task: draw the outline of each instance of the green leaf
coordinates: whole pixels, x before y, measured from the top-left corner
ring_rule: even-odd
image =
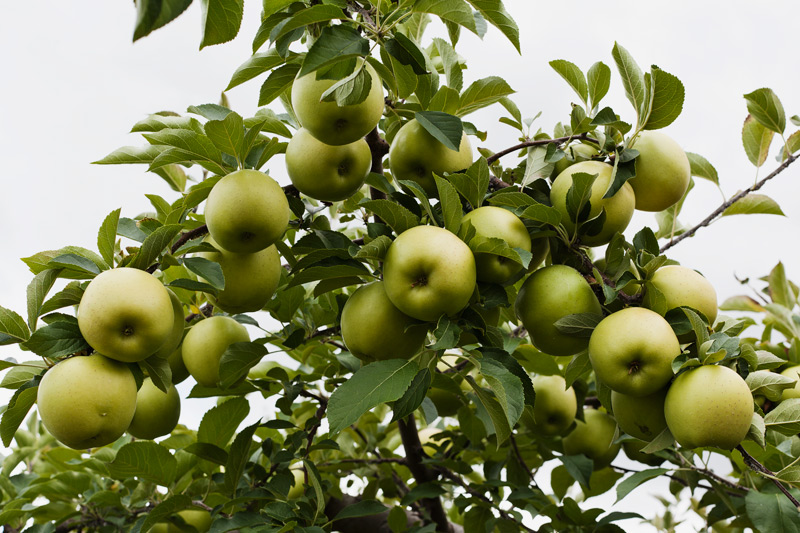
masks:
[[[461,98],[457,95],[463,89],[463,78],[462,67],[459,61],[458,55],[452,45],[443,39],[434,37],[433,42],[442,60],[446,81],[446,86],[453,89],[456,93],[456,107]]]
[[[533,220],[538,222],[555,226],[561,223],[562,217],[561,213],[557,208],[540,204],[535,204],[527,207],[520,215],[521,218]]]
[[[30,387],[20,388],[14,393],[0,419],[0,438],[5,446],[9,447],[14,436],[17,430],[24,420],[30,409],[36,401],[38,388],[37,386],[28,386]]]
[[[480,403],[486,410],[489,415],[489,418],[492,424],[492,428],[497,438],[497,448],[499,449],[510,437],[512,428],[509,424],[509,419],[507,412],[494,396],[490,394],[477,384],[475,380],[471,375],[467,375],[465,379],[472,388]]]
[[[796,434],[800,431],[800,398],[792,398],[781,401],[776,408],[766,414],[764,421],[767,429],[772,429],[782,434],[789,436]]]
[[[260,106],[264,106],[270,103],[286,91],[292,85],[299,70],[300,66],[296,64],[286,64],[270,72],[268,77],[262,85],[260,89],[258,104]]]
[[[367,499],[358,502],[345,508],[336,515],[331,521],[374,515],[388,511],[390,509],[377,500]]]
[[[129,266],[135,268],[145,270],[151,266],[165,249],[169,247],[173,239],[180,233],[182,226],[177,224],[160,227],[147,236],[139,250],[134,257]]]
[[[610,87],[611,71],[608,66],[601,62],[597,62],[592,65],[587,73],[588,87],[588,92],[591,108],[597,107],[602,98],[607,94]]]
[[[549,65],[565,80],[581,99],[585,103],[587,102],[589,93],[586,78],[578,66],[568,60],[559,59],[550,61]]]
[[[519,30],[516,23],[510,15],[505,9],[501,0],[467,0],[480,14],[486,20],[500,30],[503,34],[514,46],[519,53],[520,51]]]
[[[191,507],[192,503],[191,497],[186,494],[178,494],[165,499],[156,505],[148,513],[139,531],[145,532],[150,531],[153,526],[160,522],[164,522],[168,518],[181,510]]]
[[[438,111],[420,111],[415,114],[415,118],[425,130],[451,150],[455,151],[459,150],[463,133],[463,122],[457,117],[450,114]]]
[[[143,37],[147,36],[153,31],[162,27],[176,18],[187,9],[193,0],[140,0],[136,2],[137,14],[133,38],[134,42]]]
[[[250,451],[253,440],[253,435],[260,425],[260,422],[256,422],[237,433],[228,455],[228,459],[225,468],[225,477],[224,481],[225,489],[230,494],[235,495],[236,489],[245,469],[246,464],[250,457]]]
[[[594,463],[591,459],[583,455],[574,455],[570,456],[566,455],[559,456],[559,458],[570,475],[584,487],[590,487],[590,481]]]
[[[457,190],[448,180],[435,175],[434,177],[438,192],[444,221],[444,227],[451,232],[457,235],[463,215],[462,207]]]
[[[352,74],[336,82],[321,95],[322,101],[335,101],[337,105],[341,107],[358,104],[365,101],[371,90],[372,84],[372,80],[371,76],[366,68],[357,68]]]
[[[682,110],[685,96],[685,90],[681,81],[675,76],[653,66],[650,73],[652,100],[647,120],[644,125],[645,129],[652,130],[664,128],[673,122],[680,114]]]
[[[256,53],[235,70],[225,91],[227,91],[268,71],[284,63],[285,59],[279,55],[275,49],[273,48],[264,53]]]
[[[566,369],[565,376],[566,386],[569,387],[573,385],[576,380],[592,369],[591,362],[588,355],[588,350],[584,350],[576,354],[575,354]]]
[[[464,27],[477,34],[477,30],[474,16],[468,6],[462,0],[417,0],[412,9],[415,12],[423,12],[438,16],[444,21],[449,21]]]
[[[762,395],[771,401],[776,401],[780,400],[782,391],[786,389],[790,389],[795,386],[796,380],[790,377],[782,375],[778,373],[765,370],[760,370],[749,373],[745,380],[754,396],[757,395]]]
[[[202,257],[185,257],[182,262],[186,268],[200,277],[209,284],[216,289],[221,290],[225,288],[225,280],[222,268],[219,263]]]
[[[467,169],[465,173],[456,173],[448,175],[448,180],[453,184],[458,191],[474,209],[480,207],[489,185],[491,177],[491,174],[485,157],[480,157]]]
[[[341,8],[334,5],[318,4],[306,8],[296,12],[292,16],[276,26],[270,34],[270,40],[274,42],[295,30],[312,24],[334,20],[347,18]]]
[[[228,453],[220,447],[209,443],[200,442],[196,442],[184,448],[184,451],[188,452],[202,459],[207,460],[219,465],[224,466],[228,463]]]
[[[419,225],[420,219],[408,209],[390,200],[381,199],[375,200],[365,200],[359,203],[359,206],[364,208],[373,213],[381,219],[393,229],[398,235],[409,228]]]
[[[474,81],[464,92],[461,96],[461,100],[459,108],[456,115],[462,117],[477,110],[488,106],[497,102],[515,92],[508,84],[505,80],[497,76],[491,76]]]
[[[525,171],[521,187],[526,187],[532,182],[539,179],[544,179],[548,177],[552,174],[555,164],[547,160],[548,148],[544,146],[528,147]]]
[[[704,157],[696,153],[686,152],[688,158],[690,163],[691,173],[692,176],[699,177],[710,181],[719,186],[719,179],[717,171],[713,165]]]
[[[355,257],[361,259],[373,259],[382,261],[392,241],[391,238],[385,235],[381,235],[373,240],[363,245],[356,254]]]
[[[220,44],[233,40],[238,33],[242,22],[244,0],[203,0],[201,4],[202,8],[201,23],[203,34],[200,49],[212,45]]]
[[[76,320],[71,316],[72,320],[60,320],[39,328],[33,332],[31,336],[21,347],[43,357],[55,358],[89,349],[89,345],[82,336]]]
[[[592,186],[598,175],[596,174],[592,175],[584,172],[579,172],[572,175],[572,183],[567,193],[566,200],[566,205],[568,214],[571,220],[577,222],[585,210],[588,211],[586,207],[591,196]]]
[[[786,117],[784,109],[779,99],[772,89],[766,88],[760,88],[743,96],[747,101],[747,108],[749,113],[761,124],[768,129],[781,135],[784,131],[786,126]]]
[[[227,173],[220,151],[214,145],[209,138],[196,132],[182,129],[165,129],[160,131],[142,135],[153,144],[174,147],[161,152],[153,161],[150,166],[150,171],[172,163],[195,162],[216,173],[223,175]]]
[[[150,115],[146,118],[136,123],[131,129],[131,133],[157,132],[166,129],[184,129],[193,131],[202,135],[203,131],[202,124],[195,117],[167,115],[155,113]]]
[[[178,462],[167,449],[160,445],[150,441],[138,441],[129,443],[118,450],[114,460],[107,464],[109,474],[118,479],[123,479],[135,476],[166,487],[175,482],[175,475],[178,469]]]
[[[748,214],[767,214],[785,216],[778,203],[768,196],[761,194],[751,193],[737,201],[723,211],[722,216],[726,216]]]
[[[553,325],[562,333],[572,336],[589,338],[597,325],[603,318],[602,314],[588,313],[580,313],[567,315],[556,321]]]
[[[777,493],[769,493],[752,490],[745,495],[745,505],[747,516],[757,531],[764,533],[778,532],[785,533],[800,533],[800,514],[797,509],[785,495]],[[797,498],[797,491],[795,490],[793,495]]]
[[[747,156],[751,163],[758,167],[762,166],[766,160],[768,155],[774,132],[766,128],[753,117],[753,115],[748,115],[744,122],[742,130],[742,139],[744,148]]]
[[[246,155],[244,152],[244,122],[241,116],[234,112],[230,112],[223,120],[209,120],[205,125],[205,130],[208,137],[217,149],[221,151],[236,157],[238,161],[243,161]]]
[[[153,145],[148,145],[140,147],[127,146],[119,148],[99,160],[92,162],[92,164],[150,164],[165,150],[165,146]]]
[[[55,269],[61,269],[73,271],[69,278],[87,279],[92,278],[100,273],[100,269],[92,260],[73,253],[67,253],[55,257],[48,262],[48,267]]]
[[[669,470],[664,468],[654,468],[637,472],[628,477],[617,485],[617,497],[615,503],[620,501],[632,491],[647,481],[655,478],[669,472]]]
[[[369,42],[355,29],[349,26],[341,25],[326,26],[322,31],[319,37],[311,47],[306,55],[299,73],[301,77],[322,67],[344,59],[355,57],[366,57],[369,53]]]
[[[493,391],[507,418],[510,427],[513,427],[519,419],[524,408],[525,400],[523,386],[520,378],[513,373],[501,363],[492,359],[484,358],[480,360],[480,373]]]
[[[418,409],[424,400],[433,379],[431,376],[431,371],[426,367],[419,371],[400,399],[396,401],[392,407],[392,422],[406,417]]]
[[[146,371],[152,382],[158,389],[167,394],[171,385],[173,384],[172,372],[168,359],[157,356],[155,357],[149,357],[139,362],[140,367]]]
[[[213,444],[221,448],[225,448],[241,422],[245,419],[249,412],[249,403],[244,397],[235,397],[216,406],[207,411],[200,422],[197,435],[197,441]]]
[[[646,101],[644,76],[639,66],[627,50],[616,42],[612,50],[612,54],[622,81],[626,96],[637,112],[637,117],[641,117],[642,112]]]
[[[397,400],[405,393],[418,371],[417,362],[398,359],[391,359],[372,363],[362,367],[347,381],[338,387],[330,397],[327,412],[330,425],[330,433],[335,434],[357,421],[360,416],[370,409],[380,404]]]
[[[247,376],[248,371],[259,362],[262,358],[268,354],[268,349],[262,344],[254,342],[239,342],[231,344],[227,347],[221,357],[219,366],[220,386],[223,390],[236,385]]]
[[[415,43],[410,39],[401,33],[397,33],[394,37],[385,41],[384,46],[389,54],[402,64],[411,67],[414,73],[419,75],[423,75],[428,73],[425,56]]]
[[[37,274],[30,282],[26,290],[27,301],[28,323],[30,330],[34,330],[38,321],[43,303],[46,296],[52,287],[59,273],[59,269],[48,269]]]
[[[98,232],[97,243],[98,249],[106,264],[111,267],[113,264],[118,222],[121,211],[120,207],[106,216]]]
[[[786,275],[786,269],[781,261],[770,271],[768,278],[768,284],[769,294],[772,301],[783,306],[788,309],[793,309],[797,301],[797,298],[789,280]]]
[[[65,288],[54,295],[42,305],[39,311],[39,316],[44,315],[58,309],[69,306],[77,305],[80,301],[84,292],[80,282],[75,281],[68,284]]]

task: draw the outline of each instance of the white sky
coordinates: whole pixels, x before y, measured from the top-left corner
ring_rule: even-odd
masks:
[[[42,0],[34,2],[5,2],[0,25],[0,98],[3,123],[0,132],[0,156],[3,162],[0,201],[0,304],[25,316],[25,289],[32,276],[19,258],[70,244],[96,249],[97,228],[108,213],[120,206],[129,218],[150,208],[145,192],[177,198],[157,176],[144,173],[144,166],[101,166],[89,164],[121,146],[144,144],[140,136],[127,134],[133,124],[150,113],[162,110],[184,111],[189,105],[216,102],[236,67],[249,57],[251,40],[257,27],[260,1],[248,0],[241,34],[234,42],[199,51],[199,1],[175,22],[132,45],[131,38],[135,14],[133,3],[87,0],[77,3]],[[568,59],[585,70],[600,59],[613,70],[611,91],[605,102],[630,121],[633,116],[616,74],[611,53],[615,39],[629,50],[644,70],[652,63],[682,79],[686,89],[685,113],[665,131],[687,150],[702,154],[717,167],[723,189],[728,196],[753,183],[757,174],[742,150],[740,130],[747,110],[742,95],[762,86],[775,89],[789,116],[800,113],[793,39],[800,9],[796,1],[662,2],[611,1],[600,4],[586,1],[538,2],[507,0],[507,7],[521,28],[522,56],[492,27],[484,42],[465,33],[456,49],[469,60],[465,82],[489,75],[502,75],[518,93],[514,99],[526,117],[543,112],[536,124],[551,133],[556,121],[566,121],[573,92],[547,64],[552,59]],[[795,236],[800,215],[800,165],[778,177],[761,191],[779,201],[788,217],[748,216],[725,218],[669,251],[669,256],[705,274],[717,288],[720,299],[743,292],[733,276],[759,278],[782,259],[790,278],[800,281],[800,263]],[[680,219],[691,226],[720,204],[721,196],[711,183],[699,180]],[[491,136],[483,145],[498,150],[517,142],[512,129],[497,122],[500,106],[468,117]],[[246,117],[255,112],[261,77],[229,92],[232,107]],[[651,214],[636,214],[629,237],[643,224],[655,224]],[[273,177],[287,183],[281,157],[270,163]],[[0,357],[19,357],[17,349],[3,347]],[[765,176],[775,165],[771,158],[760,173]]]

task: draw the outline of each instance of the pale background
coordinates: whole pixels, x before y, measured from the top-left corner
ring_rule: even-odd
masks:
[[[132,45],[131,38],[135,14],[132,2],[101,1],[63,2],[45,0],[33,2],[4,2],[0,28],[1,175],[0,214],[0,304],[25,316],[25,288],[32,277],[19,258],[70,244],[95,249],[97,229],[107,213],[119,207],[130,217],[150,209],[145,192],[177,198],[157,176],[144,173],[144,166],[98,166],[89,164],[121,146],[144,144],[140,136],[127,134],[133,124],[150,113],[162,110],[184,111],[189,105],[216,102],[235,68],[251,55],[250,43],[258,24],[260,1],[248,0],[241,34],[234,42],[198,51],[200,18],[199,1],[175,22]],[[573,92],[547,64],[552,59],[569,59],[584,70],[600,59],[613,69],[611,92],[604,102],[631,122],[633,115],[618,79],[610,52],[615,40],[628,49],[644,70],[652,63],[680,78],[687,89],[683,116],[665,130],[687,150],[702,154],[717,167],[726,196],[752,184],[758,175],[742,151],[740,131],[747,109],[742,95],[760,87],[774,88],[790,117],[800,111],[795,55],[791,36],[795,34],[800,5],[792,0],[724,3],[677,0],[671,2],[611,1],[600,4],[586,1],[538,2],[508,0],[506,6],[521,28],[522,56],[491,26],[484,42],[465,32],[457,50],[470,61],[464,84],[488,75],[502,75],[518,93],[514,99],[526,117],[543,111],[536,124],[550,133],[555,122],[566,121]],[[668,252],[671,257],[705,274],[716,286],[720,299],[746,292],[735,277],[756,279],[767,274],[778,261],[784,261],[790,279],[800,279],[796,232],[800,210],[800,167],[793,167],[761,190],[779,201],[787,217],[749,216],[725,218]],[[680,219],[691,226],[720,204],[721,196],[714,185],[700,179]],[[517,142],[512,129],[497,122],[500,106],[469,117],[491,136],[483,145],[498,150]],[[229,91],[231,106],[245,117],[255,112],[261,77]],[[185,403],[181,422],[195,427],[208,402],[194,400]],[[630,497],[612,509],[651,513],[645,508],[659,504]],[[282,183],[288,182],[280,156],[269,163],[270,173]],[[636,214],[631,228],[655,223],[651,214]],[[0,357],[21,357],[16,347],[2,347]],[[759,175],[764,176],[776,165],[771,157]],[[664,490],[653,481],[642,493]],[[610,506],[612,499],[593,504]]]

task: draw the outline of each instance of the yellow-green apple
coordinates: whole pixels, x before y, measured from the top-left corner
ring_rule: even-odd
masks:
[[[516,313],[529,334],[533,345],[540,350],[548,354],[558,356],[574,355],[587,347],[588,339],[567,334],[560,331],[555,325],[557,321],[571,314],[592,313],[600,315],[602,311],[601,305],[588,283],[578,271],[566,265],[551,265],[535,271],[528,277],[520,289],[515,303]]]
[[[92,348],[110,358],[125,362],[141,361],[154,353],[169,339],[173,331],[176,314],[168,291],[158,279],[146,272],[135,268],[124,267],[104,271],[91,280],[83,295],[77,311],[78,324],[82,335]]]
[[[268,303],[277,288],[282,270],[280,256],[274,244],[264,249],[251,253],[239,253],[227,251],[209,236],[208,241],[218,250],[214,252],[199,252],[199,256],[219,264],[225,279],[225,286],[216,296],[208,295],[209,302],[230,314],[258,311]]]
[[[575,419],[576,427],[562,439],[564,455],[577,455],[582,454],[593,460],[595,470],[601,469],[609,465],[617,455],[621,447],[620,443],[612,442],[616,431],[616,423],[612,417],[603,411],[588,408],[583,411],[584,420]]]
[[[462,219],[462,224],[471,224],[479,237],[503,239],[511,248],[518,248],[531,252],[531,239],[527,229],[521,219],[510,211],[500,207],[492,206],[482,206],[466,214]],[[477,276],[478,281],[502,284],[522,270],[522,265],[502,256],[483,252],[475,253]]]
[[[612,413],[621,430],[632,436],[645,441],[651,441],[663,431],[667,426],[664,414],[664,403],[667,391],[667,386],[651,394],[640,397],[630,396],[612,390],[611,397]]]
[[[37,393],[38,412],[44,426],[55,438],[70,448],[83,449],[103,446],[117,440],[129,426],[135,412],[137,392],[135,378],[126,364],[105,357],[97,352],[89,356],[77,356],[61,361],[46,372],[39,385]]]
[[[293,484],[287,495],[287,500],[293,500],[302,497],[304,493],[306,484],[305,481],[305,473],[302,467],[296,466],[298,467],[292,467],[290,470],[293,475]]]
[[[448,372],[450,368],[458,365],[462,359],[453,354],[446,354],[441,357],[436,366],[438,372],[435,375],[431,386],[428,390],[427,395],[435,405],[439,416],[455,416],[460,408],[466,403],[464,393],[472,390],[470,386],[460,373],[454,371]]]
[[[627,439],[622,442],[622,448],[626,456],[630,459],[651,466],[659,466],[666,460],[657,455],[643,452],[642,449],[648,445],[648,442],[637,439]]]
[[[568,429],[575,419],[577,410],[577,401],[575,391],[570,385],[567,389],[565,379],[559,375],[539,375],[532,378],[533,387],[535,392],[535,397],[533,409],[533,428],[547,435],[555,435],[562,434]]]
[[[796,380],[794,387],[782,390],[781,399],[784,400],[792,398],[800,398],[800,365],[794,365],[784,369],[781,373],[781,375]]]
[[[166,359],[175,351],[180,344],[182,340],[185,327],[185,318],[183,305],[175,292],[168,288],[166,289],[170,297],[173,309],[174,319],[171,333],[165,342],[151,355]]]
[[[667,310],[684,306],[690,307],[702,313],[712,326],[716,320],[718,309],[717,296],[713,285],[703,276],[693,269],[678,265],[668,265],[660,268],[654,273],[650,281],[665,297]],[[653,303],[646,290],[643,303],[646,307],[650,307]]]
[[[655,212],[665,210],[679,201],[687,191],[691,175],[690,163],[686,154],[679,144],[670,137],[660,131],[642,131],[631,146],[640,153],[635,160],[635,177],[628,181],[635,194],[636,209]]]
[[[214,185],[206,201],[205,212],[205,219],[210,236],[225,250],[240,253],[252,253],[266,248],[281,239],[287,227],[290,216],[290,209],[284,192],[276,181],[264,173],[250,169],[243,169],[231,173],[225,176]]]
[[[172,382],[175,386],[185,380],[190,375],[183,361],[182,350],[182,346],[180,346],[167,358],[172,374]]]
[[[680,445],[687,448],[712,447],[730,450],[737,446],[745,437],[749,430],[754,410],[753,396],[746,382],[734,370],[720,365],[704,365],[686,371],[678,375],[668,390],[664,406],[666,422],[672,434]]]
[[[413,227],[401,233],[390,246],[384,258],[383,278],[385,291],[392,303],[402,312],[418,320],[435,321],[444,314],[453,316],[467,306],[476,286],[476,268],[474,256],[469,247],[454,234],[443,228],[424,225]]]
[[[349,297],[343,308],[341,318],[341,336],[348,350],[364,362],[396,358],[407,359],[418,353],[423,347],[427,334],[427,326],[401,312],[389,299],[384,288],[384,282],[376,281],[360,287]]]
[[[389,154],[389,163],[394,180],[410,180],[418,183],[428,195],[435,196],[437,191],[433,173],[442,176],[446,173],[452,173],[466,169],[473,163],[473,155],[470,141],[467,135],[463,132],[458,151],[450,149],[428,132],[416,119],[412,119],[401,127],[391,142]]]
[[[611,184],[613,167],[607,163],[595,161],[583,161],[570,166],[557,176],[553,183],[550,194],[551,203],[562,215],[561,223],[571,235],[576,230],[575,220],[570,218],[567,206],[567,195],[574,181],[573,175],[583,173],[597,176],[592,185],[589,201],[590,205],[588,220],[595,218],[605,211],[605,219],[599,231],[592,234],[585,234],[580,237],[580,243],[589,246],[597,246],[609,243],[616,233],[622,233],[627,227],[633,215],[635,203],[634,193],[631,187],[627,182],[612,196],[608,198],[603,198]]]
[[[137,394],[135,414],[127,430],[130,435],[140,439],[154,439],[169,434],[177,425],[180,415],[180,397],[174,385],[169,386],[166,393],[162,391],[152,382],[151,377],[146,377],[143,382]]]
[[[578,143],[570,145],[564,150],[566,156],[554,163],[554,170],[552,174],[553,179],[567,168],[572,165],[579,162],[588,160],[600,154],[597,148],[588,144]]]
[[[384,96],[380,77],[371,66],[360,62],[356,68],[365,68],[370,77],[371,84],[367,98],[358,104],[341,106],[334,101],[322,101],[322,95],[339,80],[329,79],[317,79],[317,73],[313,72],[295,79],[291,89],[291,100],[294,111],[301,125],[320,141],[329,145],[340,145],[349,144],[366,135],[377,125],[384,111]]]
[[[372,162],[372,154],[366,141],[362,137],[349,144],[333,146],[319,141],[306,128],[300,128],[291,139],[286,149],[285,160],[287,172],[293,184],[301,193],[314,199],[331,202],[345,200],[361,188],[369,172]]]
[[[418,433],[419,439],[423,450],[427,455],[432,456],[436,454],[437,450],[436,446],[439,442],[439,440],[433,437],[443,431],[435,427],[430,426],[419,430]]]
[[[181,350],[184,363],[191,376],[201,385],[207,387],[218,387],[220,361],[223,354],[230,345],[237,342],[246,342],[250,340],[248,332],[244,326],[232,318],[225,316],[218,315],[201,320],[191,327],[184,339]]]
[[[213,519],[209,511],[202,509],[185,509],[177,513],[177,516],[181,518],[184,524],[180,525],[173,523],[169,523],[167,533],[205,533],[209,531]]]
[[[613,313],[601,320],[592,333],[589,342],[589,357],[597,378],[606,384],[613,390],[628,395],[640,397],[652,394],[668,384],[673,375],[672,362],[681,352],[679,341],[668,322],[656,312],[640,307],[629,307]]]

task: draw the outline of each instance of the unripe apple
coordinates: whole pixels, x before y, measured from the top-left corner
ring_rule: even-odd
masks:
[[[599,155],[599,151],[596,147],[586,144],[578,143],[569,145],[565,150],[565,156],[554,164],[554,170],[551,177],[555,178],[556,177],[567,168],[572,165],[579,162],[588,160],[595,156]]]
[[[135,268],[124,267],[104,271],[91,280],[82,297],[77,312],[78,324],[82,335],[92,348],[110,358],[125,362],[137,362],[149,357],[168,341],[173,331],[176,314],[168,291],[158,279],[146,272]]]
[[[573,183],[573,175],[580,173],[598,175],[591,187],[591,194],[589,200],[590,208],[587,220],[593,219],[605,210],[606,218],[599,232],[591,235],[585,234],[580,237],[580,243],[589,246],[598,246],[610,242],[614,235],[623,232],[627,227],[633,215],[635,203],[634,193],[632,187],[626,182],[611,198],[603,198],[611,183],[613,167],[607,163],[595,161],[583,161],[572,165],[556,177],[551,189],[550,196],[551,203],[562,215],[562,224],[571,235],[575,230],[575,222],[570,218],[567,206],[567,195]]]
[[[798,382],[792,388],[784,389],[782,392],[781,399],[784,400],[792,398],[800,398],[800,365],[794,365],[782,370],[781,375],[795,380]]]
[[[385,291],[383,282],[377,281],[360,287],[349,297],[342,310],[341,323],[342,338],[348,350],[362,361],[369,362],[394,358],[407,359],[417,354],[423,347],[427,334],[427,325],[423,324],[403,313],[392,304]]]
[[[185,327],[185,318],[183,305],[175,292],[168,288],[166,289],[170,297],[173,309],[174,319],[172,330],[169,336],[159,349],[154,352],[152,356],[163,358],[168,358],[177,348],[180,344],[182,340]]]
[[[334,101],[322,101],[322,95],[338,80],[326,79],[317,79],[317,71],[295,79],[291,91],[292,107],[301,125],[320,141],[329,145],[342,145],[349,144],[367,135],[378,123],[384,111],[384,95],[380,77],[368,63],[365,67],[371,79],[371,85],[366,99],[359,104],[340,106]],[[362,68],[360,63],[356,68]]]
[[[209,531],[213,519],[212,518],[210,512],[204,509],[186,509],[176,513],[185,522],[186,526],[179,526],[170,522],[168,528],[168,533],[205,533]]]
[[[651,441],[663,431],[667,426],[664,414],[664,403],[667,391],[667,386],[652,394],[641,397],[629,396],[612,390],[611,400],[613,415],[621,430],[630,435],[644,441]]]
[[[180,397],[174,385],[170,385],[166,393],[162,392],[152,381],[148,376],[143,382],[137,394],[135,414],[127,430],[130,435],[140,439],[154,439],[169,434],[177,425],[180,415]]]
[[[626,456],[630,459],[651,466],[659,466],[664,463],[665,459],[657,455],[643,452],[642,449],[650,443],[637,439],[629,439],[622,442],[622,448]]]
[[[250,340],[248,332],[244,326],[232,318],[225,316],[218,315],[201,320],[194,325],[185,336],[181,349],[184,363],[189,372],[198,384],[207,387],[217,387],[219,380],[219,367],[221,358],[226,349],[232,344],[238,342],[246,342]]]
[[[293,475],[293,484],[287,495],[287,500],[294,500],[303,496],[306,487],[305,480],[305,471],[300,467],[292,467],[290,470]]]
[[[533,420],[535,429],[547,435],[555,435],[562,434],[568,429],[575,419],[577,410],[577,401],[575,392],[572,387],[567,388],[565,379],[559,375],[548,376],[540,375],[532,378],[533,387],[535,392],[535,397],[533,409]]]
[[[393,177],[396,181],[405,180],[413,181],[419,184],[430,197],[438,194],[433,174],[441,176],[466,169],[472,164],[473,160],[471,144],[468,136],[463,132],[458,151],[450,149],[428,132],[416,119],[412,119],[401,127],[391,142],[389,154],[389,163]]]
[[[124,433],[130,424],[135,412],[137,394],[135,378],[127,365],[96,353],[89,356],[78,356],[63,360],[46,372],[39,385],[37,393],[38,412],[44,426],[58,440],[70,448],[81,449],[100,447],[115,441]]]
[[[628,181],[635,193],[637,210],[657,212],[665,210],[679,201],[687,191],[691,175],[690,163],[683,149],[672,138],[661,132],[648,130],[640,133],[632,147],[640,152],[635,161],[635,177]]]
[[[256,170],[242,169],[231,173],[225,176],[214,185],[206,201],[205,212],[205,219],[210,236],[225,250],[238,253],[252,253],[266,248],[281,239],[287,227],[290,216],[290,209],[285,194],[277,182],[265,174]]]
[[[517,316],[522,322],[529,334],[533,345],[540,350],[551,355],[561,356],[574,355],[587,347],[589,341],[585,338],[572,336],[561,332],[554,324],[560,319],[572,314],[585,313],[602,314],[602,309],[598,300],[588,283],[578,271],[566,265],[550,265],[533,272],[523,284],[518,294],[515,305]]]
[[[589,357],[593,368],[598,379],[608,385],[611,389],[624,394],[640,397],[652,394],[668,384],[672,376],[672,362],[681,352],[679,341],[668,322],[660,315],[651,310],[639,307],[629,307],[613,313],[604,318],[592,332],[589,343]]]
[[[282,270],[280,256],[274,244],[266,248],[252,253],[238,253],[227,251],[220,246],[210,237],[209,242],[217,248],[218,252],[200,252],[198,256],[219,263],[225,279],[225,287],[215,296],[209,295],[208,300],[217,307],[231,314],[257,311],[263,308],[272,297],[279,283]]]
[[[482,206],[466,214],[462,220],[462,224],[470,223],[475,229],[477,235],[488,238],[495,238],[503,240],[512,248],[518,248],[531,252],[531,238],[522,220],[509,210],[493,206]],[[488,253],[476,253],[475,257],[477,273],[477,280],[485,282],[503,284],[523,269],[521,265],[502,256]]]
[[[331,202],[340,201],[350,197],[361,188],[369,172],[372,162],[372,154],[366,141],[360,138],[349,144],[334,146],[323,143],[304,128],[300,128],[294,135],[287,145],[285,161],[288,174],[293,184],[301,193],[314,199]]]
[[[665,418],[670,431],[680,445],[687,448],[712,447],[730,450],[737,446],[745,437],[749,430],[754,410],[753,397],[748,385],[735,371],[721,365],[703,365],[679,374],[670,387],[665,400]]]
[[[185,380],[190,375],[183,361],[182,350],[182,346],[180,346],[168,357],[168,361],[172,374],[172,382],[175,386]]]
[[[474,291],[476,283],[476,266],[472,251],[459,237],[445,229],[433,226],[415,226],[401,233],[393,242],[385,255],[383,273],[385,291],[392,303],[402,312],[418,320],[435,321],[444,314],[454,315],[466,307]]]
[[[713,285],[703,276],[695,270],[679,265],[668,265],[660,268],[654,273],[650,281],[665,297],[667,310],[683,306],[691,307],[704,315],[711,326],[715,322],[718,310],[717,296]],[[644,297],[643,304],[648,307],[653,304],[646,291]]]
[[[576,419],[576,427],[562,439],[564,455],[576,455],[583,454],[593,460],[595,470],[601,469],[609,465],[618,454],[621,444],[612,442],[616,429],[616,423],[612,417],[605,412],[594,409],[583,409],[584,421]]]

